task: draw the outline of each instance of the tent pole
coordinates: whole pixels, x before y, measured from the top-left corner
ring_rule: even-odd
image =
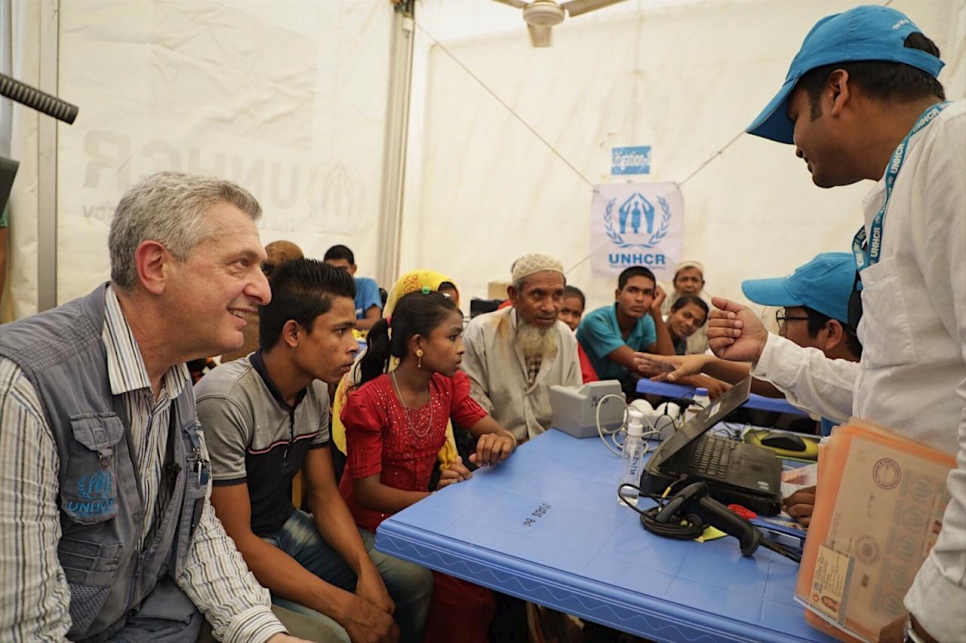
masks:
[[[402,217],[406,154],[414,45],[414,0],[403,0],[393,2],[395,12],[392,25],[390,61],[389,95],[386,126],[378,233],[378,243],[377,280],[385,289],[390,287],[398,276],[400,251],[399,242]]]
[[[57,143],[57,120],[42,115],[38,122],[38,177],[37,202],[38,208],[37,231],[37,282],[38,312],[57,307]],[[58,95],[59,73],[59,0],[44,0],[40,12],[40,46],[41,50],[38,88],[53,95]]]

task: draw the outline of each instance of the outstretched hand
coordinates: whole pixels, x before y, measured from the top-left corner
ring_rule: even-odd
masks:
[[[662,355],[646,353],[635,353],[634,362],[637,369],[642,375],[649,376],[652,381],[676,381],[681,377],[698,374],[702,372],[706,364],[711,358],[706,355],[688,355],[684,356],[672,355]]]
[[[764,326],[754,313],[748,308],[726,299],[716,297],[712,299],[713,304],[718,310],[710,311],[707,333],[710,347],[717,357],[733,361],[758,362],[769,334]]]
[[[685,383],[696,388],[702,387],[708,390],[708,396],[710,400],[716,400],[725,393],[732,388],[731,384],[712,377],[705,374],[700,374],[688,377]]]

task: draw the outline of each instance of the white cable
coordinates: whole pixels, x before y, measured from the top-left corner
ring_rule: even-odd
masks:
[[[622,454],[620,450],[615,450],[608,442],[606,436],[610,436],[612,441],[617,444],[615,435],[624,430],[627,420],[627,413],[628,405],[622,394],[611,393],[602,397],[597,403],[595,415],[598,434],[607,449],[616,455],[621,456]],[[612,430],[606,430],[601,426],[600,417],[600,412],[604,402],[610,397],[617,398],[624,405],[622,422],[619,428]]]
[[[617,440],[618,434],[626,433],[627,413],[630,406],[621,394],[612,393],[604,396],[599,400],[596,409],[596,424],[599,437],[610,452],[618,456],[622,456],[622,450],[623,444]],[[624,405],[622,424],[619,428],[612,430],[605,430],[602,426],[600,420],[600,411],[604,401],[611,397],[614,397],[620,400]],[[649,417],[643,416],[643,420],[650,429],[643,433],[642,437],[646,439],[654,435],[660,436],[660,432],[654,425]],[[651,451],[651,446],[650,442],[644,441],[644,456]],[[608,436],[613,446],[608,443]]]

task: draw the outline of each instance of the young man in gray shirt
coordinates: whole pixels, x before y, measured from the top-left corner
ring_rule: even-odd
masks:
[[[329,444],[329,400],[326,384],[336,384],[352,365],[358,346],[352,332],[356,323],[353,279],[347,272],[314,260],[298,259],[279,266],[271,275],[272,301],[260,309],[259,349],[247,357],[217,367],[196,385],[198,413],[211,453],[213,485],[212,502],[221,521],[259,582],[271,591],[273,603],[312,617],[331,630],[331,640],[348,642],[419,641],[433,588],[429,571],[375,551],[373,533],[358,529],[337,487]],[[294,507],[290,497],[292,479],[302,470],[311,514]]]

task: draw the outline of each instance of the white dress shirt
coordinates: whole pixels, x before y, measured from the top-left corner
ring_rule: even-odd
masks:
[[[966,641],[966,101],[952,104],[911,139],[885,214],[880,261],[862,271],[864,315],[857,331],[864,350],[859,366],[822,359],[811,349],[803,349],[772,335],[752,372],[792,395],[798,403],[831,419],[845,420],[851,393],[851,411],[855,416],[895,430],[945,452],[956,454],[957,466],[948,476],[947,485],[952,498],[945,509],[942,532],[906,596],[905,605],[927,632],[939,641]],[[885,182],[881,179],[862,204],[867,229],[885,199]]]

